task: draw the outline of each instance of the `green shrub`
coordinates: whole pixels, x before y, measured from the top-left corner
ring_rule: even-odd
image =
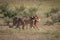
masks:
[[[53,25],[54,23],[53,22],[48,20],[44,25]]]
[[[59,9],[57,8],[53,8],[49,11],[51,12],[45,13],[46,17],[47,18],[53,20],[51,21],[48,20],[46,23],[46,25],[49,25],[60,22],[60,16]]]

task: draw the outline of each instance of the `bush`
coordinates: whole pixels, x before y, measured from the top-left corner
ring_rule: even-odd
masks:
[[[18,7],[20,8],[16,7],[14,8],[16,8],[17,16],[19,15],[20,17],[24,17],[36,15],[37,9],[38,8],[27,8],[23,6]]]
[[[60,22],[60,14],[58,13],[54,15],[50,18],[52,19],[54,23],[59,22]]]
[[[60,16],[59,9],[57,8],[52,8],[50,12],[46,13],[45,12],[46,18],[53,20],[51,21],[48,20],[46,23],[46,25],[49,25],[60,22]]]
[[[47,20],[47,22],[43,25],[52,25],[55,24],[51,21]]]
[[[13,18],[13,17],[17,16],[18,17],[26,17],[35,15],[37,11],[37,8],[27,8],[23,6],[25,5],[18,7],[13,6],[15,7],[15,10],[10,9],[9,5],[11,4],[7,3],[0,3],[0,12],[4,17],[5,22],[10,22]]]

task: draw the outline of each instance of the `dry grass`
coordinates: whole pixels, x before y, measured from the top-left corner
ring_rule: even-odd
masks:
[[[0,40],[60,40],[60,32],[59,31],[49,30],[43,31],[31,29],[29,30],[23,30],[10,28],[5,29],[4,28],[0,29]]]
[[[9,28],[6,26],[3,27],[3,26],[0,26],[0,40],[60,40],[60,25],[59,26],[58,25],[55,25],[55,26],[40,26],[40,30],[34,30],[34,29],[31,29],[31,30],[19,30],[19,29],[13,29],[13,28]],[[43,2],[40,2],[42,4],[39,6],[39,3],[37,1],[36,4],[34,2],[30,2],[30,3],[29,2],[24,2],[25,6],[27,6],[29,8],[30,7],[33,6],[33,7],[38,7],[39,6],[40,8],[39,8],[40,9],[38,14],[39,14],[39,16],[41,16],[43,20],[40,22],[45,21],[45,18],[43,18],[44,15],[42,14],[49,11],[51,7],[52,8],[52,7],[59,7],[60,8],[60,1],[58,2],[56,1],[53,2],[52,1],[50,2],[50,1],[45,2],[43,1]],[[10,6],[14,7],[14,6],[17,6],[20,5],[20,2],[19,3],[17,2],[16,4],[11,3]],[[0,2],[4,2],[4,1],[7,2],[7,0],[5,0],[3,1],[3,0],[0,0]],[[13,1],[15,3],[14,1],[15,1],[15,0],[11,0],[11,2]],[[0,20],[0,23],[2,23],[2,21]],[[21,6],[23,3],[21,3]],[[9,1],[10,2],[10,0]],[[17,0],[16,0],[17,1]],[[44,22],[43,22],[44,23]]]

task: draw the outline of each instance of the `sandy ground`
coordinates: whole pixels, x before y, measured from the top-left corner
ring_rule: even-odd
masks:
[[[59,37],[57,35],[59,35],[58,33],[57,35],[54,34],[50,34],[50,33],[42,33],[42,31],[46,31],[47,30],[57,31],[60,32],[60,26],[59,25],[55,25],[55,26],[40,26],[40,29],[39,32],[36,31],[35,33],[32,29],[30,32],[29,31],[21,31],[21,32],[17,32],[18,30],[17,28],[16,30],[12,28],[12,29],[10,29],[10,30],[15,30],[15,31],[12,32],[11,31],[8,32],[5,32],[6,31],[9,30],[9,29],[7,25],[6,27],[0,27],[0,30],[3,30],[4,29],[5,31],[0,31],[0,40],[60,40],[60,36]],[[5,30],[6,28],[7,30]],[[17,30],[17,31],[16,31]]]

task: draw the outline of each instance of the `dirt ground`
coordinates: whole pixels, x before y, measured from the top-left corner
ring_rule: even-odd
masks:
[[[1,27],[0,28],[0,40],[60,40],[60,25],[56,25],[54,26],[40,26],[40,30],[34,30],[36,29],[32,30],[34,29],[28,30],[22,30],[10,28],[6,27],[8,26],[4,27],[3,26]]]

